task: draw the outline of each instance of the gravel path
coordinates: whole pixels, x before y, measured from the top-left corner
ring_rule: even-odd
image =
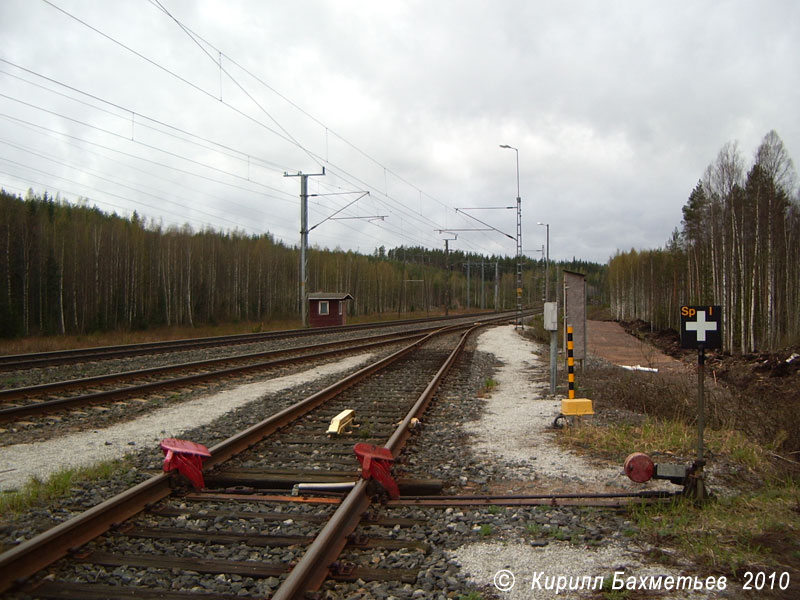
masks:
[[[478,339],[478,349],[493,354],[502,364],[493,377],[497,382],[486,405],[484,417],[463,427],[474,436],[473,452],[484,452],[508,464],[508,492],[517,493],[551,491],[561,492],[604,491],[621,491],[627,489],[676,489],[668,483],[634,484],[623,475],[621,465],[590,464],[583,458],[561,449],[554,441],[553,419],[559,412],[560,398],[547,397],[549,370],[547,357],[540,359],[536,352],[545,350],[521,337],[512,327],[497,327],[484,332]],[[673,568],[648,563],[643,560],[642,547],[631,538],[620,536],[609,544],[597,547],[593,544],[552,541],[543,546],[533,545],[512,533],[504,539],[465,544],[452,553],[471,583],[510,599],[569,598],[588,598],[600,592],[598,576],[602,577],[605,590],[610,590],[615,572],[624,572],[620,579],[632,577],[664,582],[660,577],[678,577],[682,572]],[[665,598],[704,598],[735,597],[702,591],[674,592],[666,593],[661,590],[652,597]],[[541,526],[548,529],[565,527],[557,518]],[[577,588],[557,591],[560,582]]]
[[[674,486],[663,482],[635,484],[624,475],[621,465],[602,463],[588,464],[586,459],[563,449],[554,442],[559,431],[552,428],[553,421],[560,411],[561,396],[549,397],[549,355],[542,358],[537,354],[542,348],[518,335],[509,327],[497,327],[482,333],[478,340],[478,350],[492,354],[502,363],[493,378],[499,383],[492,390],[487,402],[484,417],[465,426],[466,430],[474,436],[475,451],[488,453],[509,464],[508,477],[517,486],[513,493],[525,493],[518,488],[532,486],[531,490],[558,492],[592,491],[597,493],[662,489],[675,490]]]
[[[54,471],[120,458],[138,448],[158,445],[161,439],[180,436],[183,431],[208,424],[223,415],[269,394],[278,392],[318,378],[343,372],[367,362],[372,354],[362,354],[293,374],[261,382],[242,385],[172,407],[158,410],[144,417],[97,430],[72,434],[46,441],[13,445],[0,448],[0,491],[18,488],[32,476],[44,480]]]

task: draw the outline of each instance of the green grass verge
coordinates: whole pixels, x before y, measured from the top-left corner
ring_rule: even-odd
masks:
[[[121,470],[128,470],[132,468],[132,463],[125,459],[119,459],[85,467],[66,469],[53,473],[45,481],[38,478],[31,478],[20,490],[0,492],[0,516],[12,518],[36,506],[51,502],[67,495],[76,484],[83,482],[108,478],[115,472]]]
[[[775,482],[758,491],[745,492],[734,496],[717,497],[700,505],[683,498],[666,505],[637,506],[632,511],[637,523],[653,544],[659,547],[673,547],[693,558],[693,562],[709,571],[740,577],[745,570],[763,569],[797,571],[800,566],[800,511],[800,488],[797,481],[787,480]]]
[[[706,430],[705,444],[712,463],[717,463],[732,474],[725,482],[737,486],[735,493],[718,496],[701,504],[682,498],[669,504],[639,505],[630,510],[642,535],[656,548],[672,548],[706,571],[740,577],[742,572],[759,568],[789,571],[800,576],[800,478],[781,473],[770,459],[770,451],[745,437],[741,432],[729,430]],[[574,450],[609,459],[620,464],[634,450],[662,456],[692,457],[696,450],[696,430],[682,423],[649,417],[636,424],[614,424],[586,423],[564,430],[558,437],[560,443]],[[669,559],[671,555],[664,553],[653,558]]]

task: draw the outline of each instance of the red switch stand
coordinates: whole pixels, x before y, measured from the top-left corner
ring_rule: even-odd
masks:
[[[362,467],[362,477],[365,479],[374,479],[383,486],[388,493],[391,499],[396,499],[400,496],[398,486],[390,473],[390,469],[393,462],[394,458],[390,450],[386,448],[364,443],[359,443],[354,446],[354,451]]]
[[[167,472],[177,469],[182,474],[188,478],[196,489],[201,489],[205,488],[202,470],[202,460],[211,456],[207,448],[203,445],[186,440],[168,438],[161,441],[160,445],[165,455],[163,470]]]

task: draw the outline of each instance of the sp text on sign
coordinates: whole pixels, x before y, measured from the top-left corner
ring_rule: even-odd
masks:
[[[682,306],[680,310],[681,314],[681,348],[698,348],[713,349],[722,348],[722,310],[720,305],[708,305],[706,306]]]

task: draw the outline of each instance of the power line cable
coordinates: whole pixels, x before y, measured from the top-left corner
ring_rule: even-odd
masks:
[[[199,44],[198,39],[218,53],[219,57],[223,56],[230,62],[263,86],[294,108],[320,126],[363,156],[410,187],[446,208],[453,208],[421,189],[395,172],[375,158],[338,133],[323,122],[273,87],[200,35],[184,24],[165,9],[159,0],[148,0],[151,4],[155,5],[177,23],[205,53],[210,59],[222,69],[221,60],[216,60]],[[236,82],[228,71],[224,71],[232,80]]]
[[[42,0],[47,4],[63,14],[95,32],[159,69],[165,72],[200,92],[206,96],[222,102],[223,104],[237,113],[271,132],[281,138],[294,144],[302,150],[316,158],[321,162],[328,162],[310,151],[297,141],[290,135],[288,139],[263,123],[230,104],[214,97],[214,95],[160,64],[110,36],[79,18],[64,10],[48,0]],[[334,132],[336,136],[344,141],[365,156],[377,164],[382,166],[385,172],[391,172],[394,177],[408,185],[419,192],[421,197],[423,194],[448,209],[452,208],[426,193],[392,171],[345,139]],[[266,114],[277,124],[277,121],[247,92],[242,87],[242,91]],[[409,213],[403,208],[403,204],[399,201],[386,194],[387,199],[398,203],[402,211],[406,213],[410,218],[416,218],[413,213]],[[341,168],[340,176],[348,171]],[[218,62],[214,61],[218,65],[222,70],[222,65]],[[229,77],[239,85],[237,81],[228,74]],[[377,190],[375,186],[369,185],[370,188]],[[196,44],[199,44],[196,39],[192,38]],[[327,127],[325,131],[330,131]],[[442,226],[435,224],[440,228]],[[241,67],[237,62],[237,66]]]
[[[287,142],[297,145],[300,149],[305,150],[303,146],[298,144],[291,136],[286,136],[275,130],[224,100],[217,98],[211,93],[153,60],[74,15],[64,9],[60,8],[49,0],[41,0],[63,14],[100,35],[115,44],[119,46],[150,64],[182,82],[204,95],[220,103]]]
[[[74,140],[140,161],[180,173],[236,189],[285,202],[291,202],[291,200],[267,194],[262,191],[258,191],[208,176],[199,174],[154,160],[146,158],[69,134],[9,115],[4,113],[0,113],[1,117],[16,123],[49,132],[65,138]],[[250,180],[245,180],[255,185],[262,185],[257,182]]]
[[[198,39],[216,51],[220,57],[224,55],[221,50],[187,27],[164,7],[159,0],[149,0],[151,4],[155,6],[175,22],[186,34],[221,71],[225,73],[238,88],[260,109],[288,135],[294,139],[288,131],[282,126],[273,117],[222,65],[220,60],[214,58],[200,43]],[[225,55],[229,60],[265,86],[298,110],[326,129],[326,131],[331,131],[327,126],[281,94],[277,92],[256,76]],[[391,172],[393,176],[419,192],[424,192],[386,167],[381,163],[347,140],[333,132],[338,137],[362,155],[383,168],[385,172]],[[314,159],[332,166],[328,158],[324,158],[312,152],[296,142],[298,146]],[[453,208],[426,194],[429,197],[448,209]],[[439,225],[431,221],[431,225],[437,226]],[[411,215],[402,207],[405,213]],[[370,185],[373,189],[377,191],[375,187]],[[341,172],[347,172],[343,168]],[[387,194],[387,198],[391,197]]]
[[[254,184],[289,196],[289,194],[283,190],[255,181],[223,169],[192,159],[180,154],[166,150],[139,140],[129,138],[119,133],[86,122],[55,111],[50,110],[26,101],[22,100],[0,93],[0,97],[61,118],[106,134],[162,153],[213,171],[224,174],[237,179],[250,182]]]
[[[133,187],[127,182],[118,178],[113,179],[99,174],[96,170],[66,162],[54,157],[30,148],[0,138],[0,143],[2,143],[32,155],[69,168],[76,172],[90,175],[102,181],[152,197],[160,201],[172,204],[182,209],[194,211],[212,218],[220,218],[241,227],[241,223],[236,222],[221,216],[207,212],[199,208],[195,205],[184,204],[167,198],[162,191],[148,186]],[[171,192],[169,195],[185,202],[191,202],[190,200],[182,197]],[[159,194],[154,194],[145,190],[149,188]],[[249,210],[254,210],[250,207],[243,207]]]
[[[222,143],[188,131],[121,105],[58,80],[0,57],[0,61],[34,76],[127,113],[133,118],[138,117],[137,125],[191,143],[206,149],[219,148],[215,151],[244,162],[245,158],[248,163],[257,162],[280,173],[286,171],[288,167],[280,165]],[[122,119],[122,116],[78,99],[4,71],[0,71],[2,73],[31,85]],[[142,119],[166,128],[176,133],[171,133],[148,125],[141,122]],[[210,147],[191,140],[199,140],[210,145]],[[177,133],[181,134],[188,137],[181,137]]]
[[[228,72],[222,65],[221,60],[215,60],[197,40],[189,30],[177,19],[157,0],[150,0],[151,4],[155,5],[175,22],[186,34],[204,53],[211,61],[219,67],[220,71],[226,74],[229,78],[263,113],[299,148],[311,157],[311,155],[308,150],[282,125],[275,118],[264,106],[260,103],[232,76]],[[219,55],[221,58],[221,51]]]
[[[43,132],[34,128],[38,126],[29,126],[21,123],[17,123],[0,113],[0,118],[4,118],[19,127],[22,127],[35,134],[49,137],[53,139],[59,139],[60,142],[84,152],[100,158],[105,161],[117,164],[124,168],[165,182],[175,186],[179,186],[186,190],[206,197],[212,200],[223,202],[228,202],[249,210],[253,210],[262,211],[262,209],[238,203],[227,198],[223,198],[210,194],[206,191],[191,187],[182,182],[159,175],[151,170],[145,170],[95,151],[72,142],[61,139],[53,135],[49,135],[45,127]],[[235,186],[239,189],[259,195],[259,198],[264,197],[263,193],[237,186]],[[120,152],[114,149],[103,146],[98,146],[113,152]],[[226,183],[216,180],[212,180],[224,185]],[[152,164],[161,165],[155,161],[150,161]],[[96,145],[96,144],[82,140],[85,143]],[[279,199],[277,200],[288,202],[288,200]],[[131,156],[139,160],[140,157]]]

